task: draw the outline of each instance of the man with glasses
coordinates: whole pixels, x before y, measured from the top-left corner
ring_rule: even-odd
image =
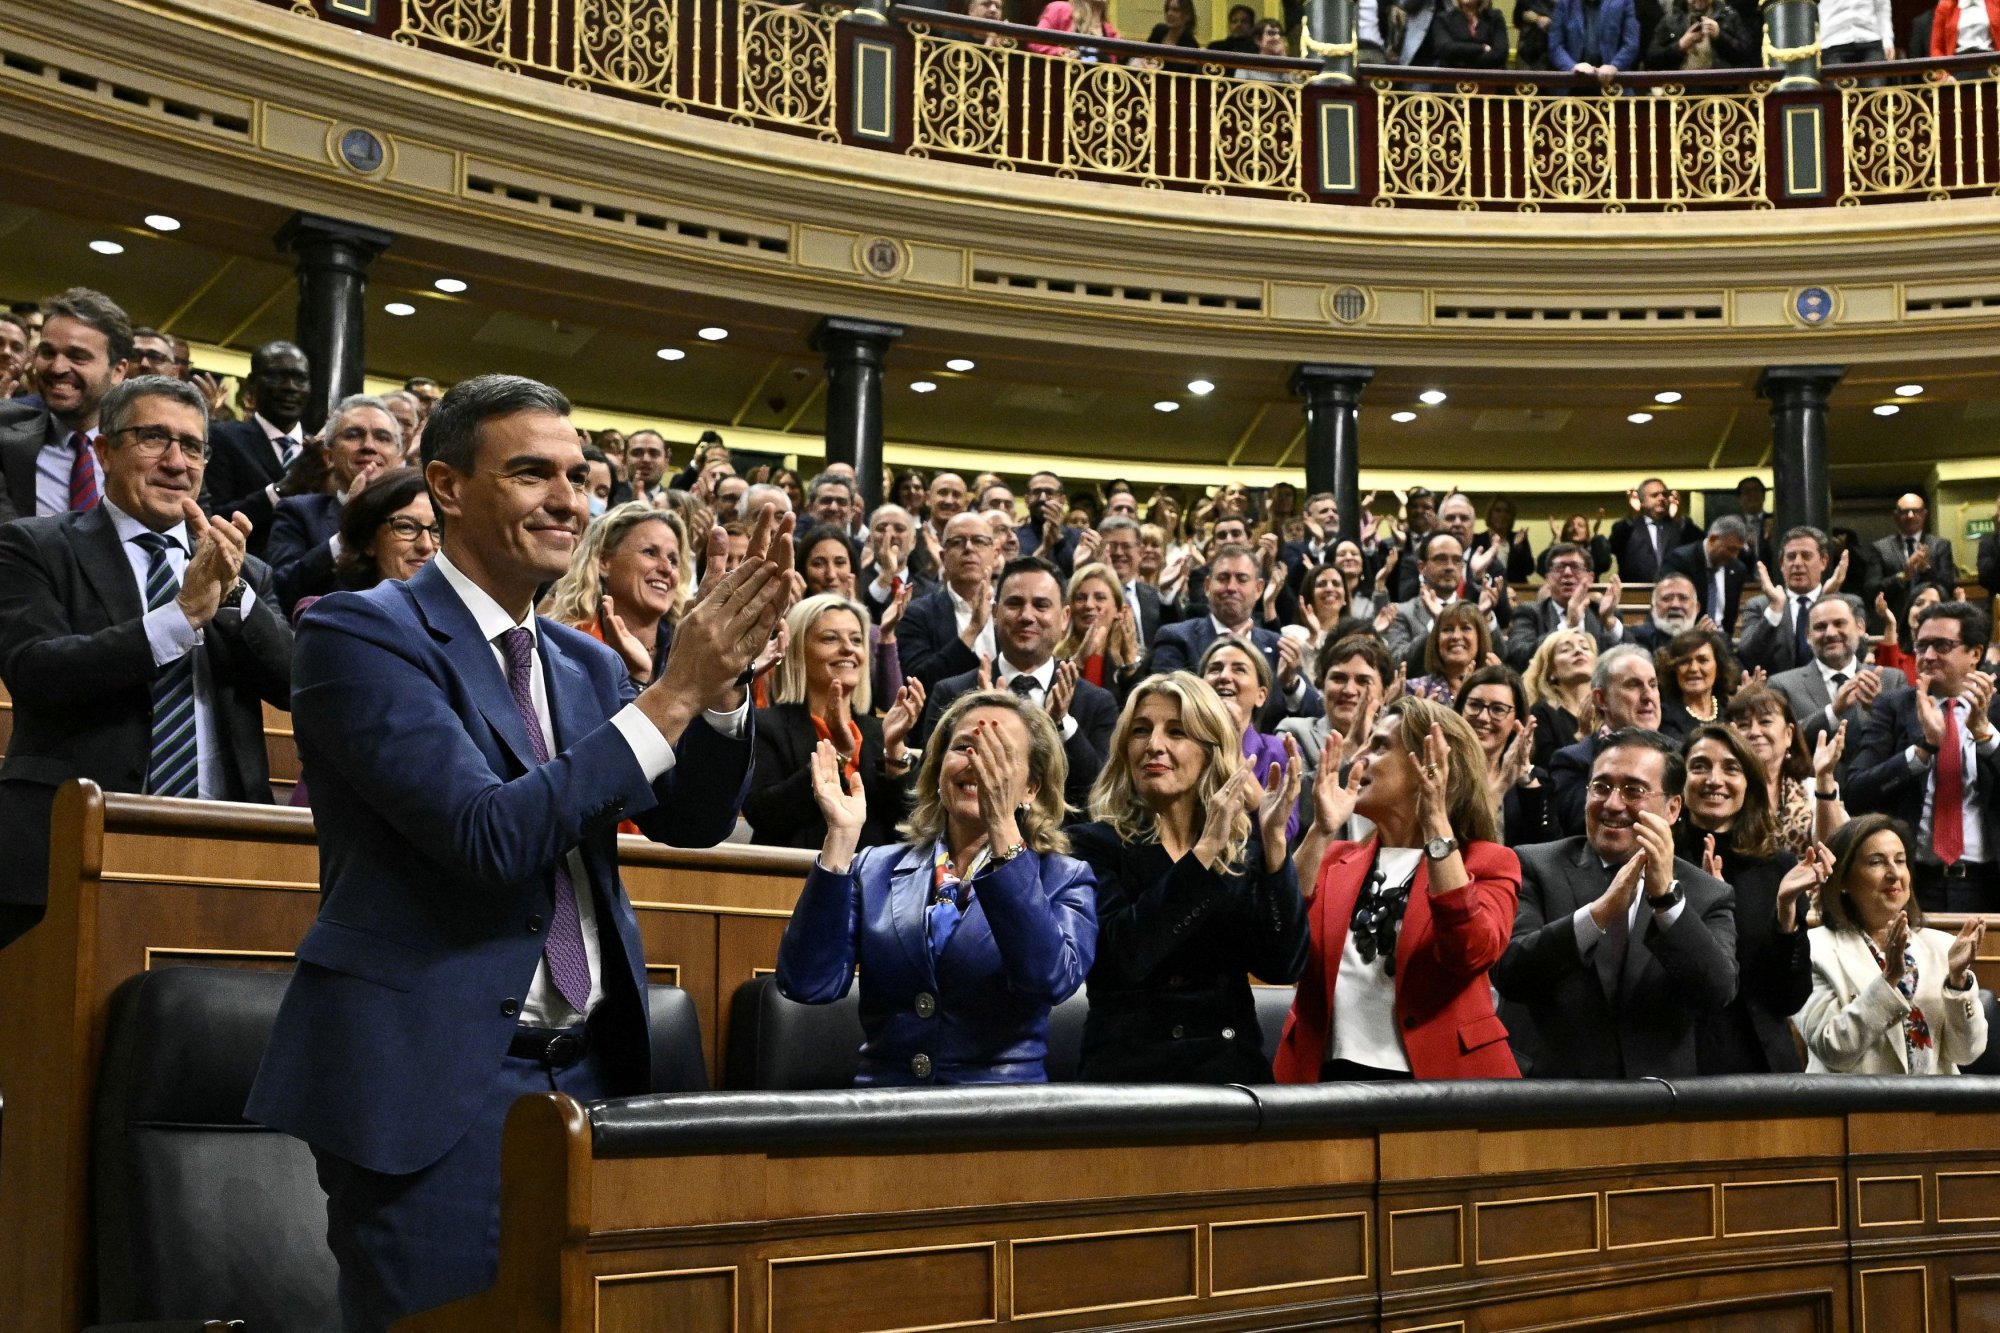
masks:
[[[1021,556],[1039,555],[1055,564],[1066,578],[1073,570],[1074,556],[1080,534],[1064,523],[1068,505],[1067,496],[1059,476],[1049,470],[1033,474],[1027,482],[1027,520],[1017,528]]]
[[[371,395],[352,395],[338,404],[329,427],[309,446],[318,449],[324,458],[330,489],[321,493],[287,497],[278,505],[265,558],[273,570],[279,598],[287,615],[307,596],[322,595],[334,589],[336,564],[343,552],[339,531],[342,509],[383,473],[402,466],[403,437],[401,427],[385,400]]]
[[[991,583],[996,547],[986,516],[976,512],[956,512],[943,526],[940,560],[943,586],[910,602],[903,616],[898,639],[904,675],[922,681],[927,690],[934,690],[942,679],[978,669],[981,659],[995,656]]]
[[[1991,631],[1987,613],[1964,602],[1944,602],[1922,611],[1915,642],[1918,679],[1914,689],[1880,695],[1871,707],[1849,770],[1846,801],[1852,812],[1891,814],[1916,830],[1916,856],[1910,871],[1919,903],[1927,911],[1982,912],[2000,910],[2000,824],[1996,824],[1996,793],[2000,793],[2000,731],[1996,731],[1995,680],[1978,668]]]
[[[1734,895],[1728,885],[1675,856],[1672,827],[1681,810],[1686,769],[1677,746],[1657,731],[1628,727],[1594,740],[1583,836],[1517,849],[1523,874],[1511,942],[1491,975],[1500,994],[1532,1015],[1532,1078],[1665,1078],[1697,1074],[1696,1036],[1704,1021],[1728,1005],[1738,988]]]
[[[1589,552],[1574,543],[1559,543],[1550,548],[1547,574],[1540,597],[1533,603],[1517,607],[1511,616],[1505,658],[1516,671],[1526,671],[1541,641],[1560,629],[1583,630],[1595,638],[1600,653],[1622,641],[1625,629],[1618,609],[1621,585],[1615,577],[1596,598],[1591,597],[1592,569]]]
[[[1634,645],[1620,645],[1601,653],[1593,670],[1591,704],[1601,723],[1598,735],[1624,730],[1656,730],[1661,722],[1661,696],[1653,654]],[[1552,803],[1557,822],[1567,837],[1583,832],[1585,824],[1585,788],[1596,753],[1592,738],[1585,738],[1554,753],[1549,766]]]
[[[1416,564],[1421,580],[1414,594],[1397,604],[1396,615],[1382,635],[1392,656],[1399,661],[1421,663],[1421,653],[1436,617],[1445,607],[1461,599],[1461,591],[1466,589],[1464,545],[1450,530],[1437,529],[1418,546]],[[1499,634],[1498,621],[1491,609],[1486,610],[1489,631],[1496,639]]]
[[[55,788],[71,778],[90,778],[107,791],[270,803],[261,705],[289,706],[292,633],[277,609],[269,569],[246,553],[249,523],[240,516],[206,517],[197,503],[207,459],[206,407],[195,388],[165,377],[141,377],[112,388],[102,400],[97,452],[105,485],[99,505],[0,526],[0,675],[13,699],[15,726],[0,772],[0,945],[39,921],[45,903],[49,812]]]
[[[1892,514],[1896,531],[1874,542],[1867,550],[1867,585],[1863,592],[1871,606],[1877,593],[1883,594],[1892,611],[1900,617],[1918,590],[1927,584],[1938,588],[1944,601],[1952,601],[1959,578],[1950,541],[1926,533],[1929,511],[1924,497],[1914,492],[1899,496]]]
[[[41,396],[40,405],[0,407],[0,468],[5,484],[0,489],[0,522],[86,510],[96,506],[103,492],[102,466],[96,446],[100,405],[108,392],[126,377],[132,353],[132,330],[124,311],[100,293],[74,287],[42,303],[43,323],[31,343],[30,365]]]
[[[1158,588],[1139,579],[1139,562],[1141,547],[1140,524],[1128,517],[1107,517],[1098,526],[1100,557],[1121,584],[1127,604],[1132,610],[1143,650],[1151,651],[1162,625],[1179,621],[1178,608],[1162,601]]]

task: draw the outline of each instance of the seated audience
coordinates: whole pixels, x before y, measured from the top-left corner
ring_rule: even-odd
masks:
[[[1269,695],[1272,683],[1269,668],[1261,654],[1239,640],[1231,638],[1213,641],[1198,663],[1197,672],[1219,698],[1241,737],[1240,748],[1257,772],[1283,763],[1286,751],[1283,740],[1258,730],[1255,722]],[[1288,819],[1287,834],[1296,837],[1300,813],[1295,808]]]
[[[1818,528],[1799,526],[1786,533],[1779,552],[1779,572],[1783,587],[1772,582],[1769,569],[1762,561],[1753,566],[1762,591],[1744,604],[1735,654],[1745,669],[1760,669],[1774,675],[1811,661],[1809,626],[1811,608],[1823,597],[1837,593],[1848,571],[1841,566],[1829,580],[1831,539]]]
[[[961,510],[947,520],[939,551],[944,585],[911,601],[902,618],[899,642],[904,673],[932,689],[945,678],[977,669],[980,659],[995,656],[991,617],[995,540],[983,514]],[[940,474],[939,481],[958,479],[952,474]],[[938,488],[934,482],[933,505],[938,503]],[[962,485],[957,492],[962,502]]]
[[[636,501],[614,508],[587,528],[572,557],[570,567],[543,600],[540,613],[600,640],[619,654],[634,681],[643,686],[655,679],[664,665],[677,621],[687,605],[693,580],[688,565],[686,530],[677,515]]]
[[[1740,682],[1741,674],[1725,638],[1715,631],[1696,629],[1679,634],[1654,653],[1662,697],[1661,730],[1678,741],[1684,739],[1698,724],[1717,721]]]
[[[1715,628],[1714,624],[1701,611],[1694,581],[1684,574],[1668,573],[1655,582],[1649,602],[1648,616],[1640,624],[1626,628],[1624,641],[1651,650],[1663,647],[1676,635],[1695,628]]]
[[[1006,691],[965,694],[946,714],[919,767],[906,842],[868,849],[858,847],[869,817],[865,784],[843,788],[840,763],[830,743],[821,743],[812,760],[812,789],[827,826],[826,838],[781,940],[776,973],[781,993],[804,1003],[829,1003],[844,996],[859,972],[864,1034],[857,1085],[1044,1082],[1049,1010],[1075,992],[1091,969],[1098,933],[1091,868],[1063,853],[1069,845],[1061,826],[1066,762],[1056,729],[1042,710]]]
[[[1120,717],[1109,760],[1091,795],[1091,822],[1072,831],[1076,853],[1092,867],[1097,883],[1099,946],[1091,977],[1080,1077],[1094,1081],[1262,1083],[1271,1079],[1248,977],[1282,985],[1298,978],[1308,942],[1305,912],[1290,856],[1287,822],[1298,793],[1301,768],[1295,750],[1271,767],[1243,759],[1236,737],[1237,721],[1211,687],[1182,671],[1149,678],[1135,689]]]
[[[1622,586],[1615,578],[1600,594],[1593,597],[1589,556],[1582,548],[1561,542],[1552,548],[1540,596],[1534,602],[1517,606],[1511,615],[1505,656],[1509,665],[1525,672],[1542,640],[1562,629],[1589,632],[1600,651],[1624,640],[1624,624],[1618,607]]]
[[[1716,4],[1711,0],[1675,0],[1655,27],[1645,57],[1645,68],[1656,71],[1746,68],[1757,64],[1760,34],[1748,33],[1732,3]]]
[[[754,780],[742,807],[756,845],[812,848],[824,842],[828,831],[813,790],[812,759],[822,742],[830,746],[846,790],[859,783],[866,796],[867,820],[857,834],[859,848],[892,843],[905,810],[904,792],[911,766],[907,743],[925,702],[923,688],[913,681],[905,685],[879,721],[871,712],[874,696],[868,670],[865,610],[839,593],[821,593],[803,599],[786,614],[787,648],[777,667],[773,705],[756,711]]]
[[[1195,34],[1197,22],[1193,0],[1164,0],[1163,21],[1153,27],[1147,38],[1150,43],[1189,47],[1199,49],[1200,44]]]
[[[1227,35],[1208,44],[1208,50],[1239,54],[1254,53],[1256,49],[1255,26],[1258,20],[1258,12],[1251,5],[1239,3],[1230,5],[1227,15]]]
[[[0,422],[0,521],[84,511],[96,506],[104,490],[103,466],[94,445],[101,436],[99,414],[103,398],[126,377],[132,350],[131,326],[124,311],[102,294],[85,288],[73,288],[42,302],[43,324],[30,340],[27,369],[40,396],[5,406]]]
[[[1590,684],[1599,653],[1595,639],[1583,630],[1560,630],[1543,640],[1536,650],[1523,677],[1534,725],[1534,765],[1547,769],[1555,753],[1594,731],[1596,720]]]
[[[1455,711],[1468,722],[1485,760],[1484,776],[1489,797],[1499,816],[1500,838],[1510,847],[1553,841],[1560,837],[1550,804],[1551,790],[1544,773],[1533,762],[1536,727],[1532,720],[1523,722],[1528,696],[1519,676],[1507,667],[1497,664],[1481,668],[1469,677],[1455,699]]]
[[[1986,924],[1974,917],[1956,935],[1924,926],[1924,909],[1912,896],[1912,834],[1906,823],[1882,814],[1866,814],[1847,824],[1829,844],[1834,866],[1820,896],[1822,923],[1809,932],[1812,972],[1811,995],[1800,1021],[1810,1073],[1954,1075],[1981,1055],[1990,1036],[1973,969]]]
[[[1728,885],[1674,854],[1672,825],[1680,814],[1685,771],[1678,747],[1657,732],[1633,728],[1614,731],[1594,741],[1583,836],[1518,850],[1522,873],[1520,900],[1511,942],[1492,974],[1501,996],[1529,1008],[1538,1048],[1529,1076],[1585,1078],[1683,1077],[1698,1072],[1696,1035],[1709,1016],[1723,1011],[1738,986],[1733,896]]]
[[[330,490],[319,493],[289,496],[278,501],[264,558],[272,569],[279,599],[288,613],[305,597],[323,594],[336,587],[335,569],[343,550],[340,530],[342,509],[385,471],[401,467],[404,441],[400,426],[381,398],[356,394],[337,404],[328,428],[305,448],[321,450]]]
[[[1699,1071],[1705,1074],[1799,1072],[1801,1066],[1789,1022],[1804,1005],[1812,987],[1804,908],[1833,865],[1823,845],[1816,844],[1803,860],[1778,847],[1777,821],[1762,763],[1739,732],[1725,725],[1701,724],[1684,742],[1687,782],[1683,815],[1675,827],[1675,854],[1729,885],[1734,894],[1739,991],[1728,1007],[1705,1022],[1696,1040]]]
[[[1431,699],[1449,708],[1472,672],[1494,660],[1485,612],[1476,604],[1461,601],[1450,604],[1439,611],[1423,644],[1423,674],[1407,680],[1406,690],[1412,696]]]
[[[1506,67],[1510,51],[1504,16],[1486,0],[1455,0],[1451,4],[1441,7],[1432,32],[1432,51],[1435,64],[1449,68],[1501,69]]]
[[[149,375],[120,383],[104,394],[95,451],[104,482],[100,502],[91,508],[0,524],[0,676],[12,700],[12,731],[0,769],[0,844],[8,851],[0,876],[0,945],[12,940],[41,920],[48,894],[49,817],[56,789],[71,778],[89,778],[108,792],[270,803],[262,705],[289,708],[292,632],[278,610],[268,568],[246,552],[251,525],[243,515],[204,517],[196,503],[208,457],[206,403],[195,388],[179,380]]]
[[[1757,758],[1769,789],[1770,803],[1776,817],[1778,846],[1796,859],[1805,860],[1815,843],[1824,841],[1848,817],[1833,776],[1845,739],[1826,734],[1810,754],[1784,695],[1765,686],[1750,686],[1739,691],[1729,704],[1724,718]],[[1812,791],[1807,791],[1807,778],[1815,779]]]
[[[1806,664],[1771,675],[1768,685],[1785,696],[1808,745],[1816,745],[1827,733],[1845,727],[1848,735],[1857,745],[1869,710],[1880,695],[1909,688],[1909,681],[1900,669],[1861,663],[1857,655],[1864,642],[1863,614],[1860,598],[1834,592],[1813,603],[1807,618],[1810,654]]]
[[[1323,782],[1318,789],[1315,828],[1338,828],[1355,809],[1374,822],[1375,836],[1365,843],[1322,842],[1316,833],[1301,850],[1301,861],[1316,870],[1310,913],[1311,947],[1274,1062],[1279,1082],[1373,1081],[1519,1077],[1504,1025],[1495,1013],[1489,970],[1507,948],[1520,886],[1519,862],[1499,841],[1480,744],[1465,721],[1435,703],[1408,697],[1384,709],[1354,766],[1360,776],[1349,786]]]

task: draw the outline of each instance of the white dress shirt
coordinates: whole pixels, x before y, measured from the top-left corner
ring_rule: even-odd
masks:
[[[996,687],[1012,691],[1015,678],[1025,675],[1035,683],[1028,698],[1046,707],[1048,691],[1052,686],[1057,664],[1054,658],[1048,659],[1032,671],[1023,672],[1003,655],[999,660]],[[1077,723],[1073,713],[1066,711],[1059,726],[1060,736],[1066,741],[1076,733]]]
[[[568,871],[574,887],[591,985],[584,1013],[578,1013],[554,986],[545,958],[538,961],[536,973],[519,1016],[525,1026],[566,1027],[581,1023],[603,997],[601,953],[592,880],[577,846],[567,852]],[[515,628],[527,629],[533,642],[530,679],[533,708],[549,755],[560,753],[554,733],[535,614],[517,621],[441,552],[432,559],[474,619],[482,636],[488,641],[505,681],[507,664],[499,636]],[[609,719],[627,742],[649,785],[673,768],[677,757],[664,736],[636,704],[628,704]],[[740,735],[747,713],[747,702],[731,713],[704,712],[705,720],[724,735]]]
[[[1857,657],[1851,657],[1845,665],[1837,668],[1830,666],[1816,654],[1812,662],[1821,675],[1830,701],[1823,711],[1829,729],[1838,728],[1840,721],[1832,702],[1846,683],[1851,682],[1859,673],[1865,664]],[[1850,736],[1850,740],[1858,745],[1858,738]],[[1846,678],[1838,682],[1834,679],[1836,675]]]
[[[1993,43],[1991,28],[1983,0],[1968,0],[1960,4],[1957,49],[1959,53],[1986,51],[1992,49]]]
[[[74,433],[68,431],[57,443],[45,445],[39,450],[36,459],[36,515],[41,516],[70,512],[70,479],[76,455],[70,443]],[[98,495],[103,496],[104,481],[101,463],[94,447],[86,449],[86,456],[93,473]],[[98,429],[93,428],[85,433],[86,439],[92,447],[99,436]]]
[[[957,631],[961,639],[972,622],[974,612],[971,604],[946,582],[945,587],[955,614]],[[977,656],[990,658],[997,656],[995,631],[991,613],[972,646],[972,651]]]
[[[1978,814],[1984,798],[1978,780],[1978,757],[2000,751],[2000,728],[1983,744],[1975,744],[1969,717],[1969,701],[1962,697],[1939,701],[1941,709],[1955,710],[1958,717],[1962,775],[1962,862],[1984,864],[1989,858],[1984,843],[1983,821]],[[1905,753],[1914,772],[1928,771],[1919,830],[1919,843],[1926,848],[1934,846],[1933,808],[1936,784],[1935,758],[1913,744]]]
[[[1880,41],[1886,48],[1893,43],[1894,25],[1891,0],[1819,0],[1821,46],[1841,46]]]
[[[1766,606],[1764,616],[1767,624],[1773,628],[1781,628],[1788,613],[1797,612],[1802,620],[1806,619],[1820,596],[1820,588],[1816,586],[1808,592],[1800,593],[1787,588],[1783,590],[1783,600]],[[1802,609],[1799,604],[1801,597],[1806,601]]]
[[[1610,934],[1609,930],[1598,927],[1587,903],[1573,914],[1573,929],[1580,956],[1588,959],[1600,941]],[[1641,882],[1628,914],[1627,933],[1640,931],[1640,913],[1649,909],[1649,898],[1642,873]],[[1654,912],[1655,920],[1663,931],[1672,928],[1687,904],[1684,896],[1664,913]],[[1600,857],[1600,865],[1614,872],[1623,867],[1612,867]],[[1644,854],[1636,851],[1635,856]]]
[[[1371,1068],[1405,1072],[1411,1069],[1394,1014],[1395,980],[1387,971],[1388,958],[1380,954],[1371,962],[1362,960],[1353,929],[1348,929],[1337,972],[1326,1059],[1342,1059]],[[1380,847],[1376,866],[1386,887],[1394,888],[1411,884],[1423,852],[1419,848]]]

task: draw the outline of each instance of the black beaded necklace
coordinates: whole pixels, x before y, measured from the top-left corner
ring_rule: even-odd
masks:
[[[1385,974],[1391,977],[1395,975],[1397,938],[1414,876],[1393,887],[1389,886],[1380,864],[1379,846],[1367,880],[1357,899],[1350,923],[1350,930],[1363,963],[1373,964],[1378,956],[1382,958]]]

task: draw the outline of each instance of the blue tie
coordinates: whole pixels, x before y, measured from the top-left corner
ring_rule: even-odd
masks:
[[[198,797],[199,760],[195,708],[193,651],[158,669],[152,688],[152,718],[150,756],[145,791],[153,796]],[[180,549],[180,543],[162,534],[146,532],[131,539],[147,552],[146,594],[148,611],[160,609],[176,599],[181,585],[167,554],[169,548]]]
[[[1796,626],[1796,662],[1802,666],[1812,660],[1808,631],[1809,615],[1812,605],[1809,595],[1800,593],[1797,597]]]

